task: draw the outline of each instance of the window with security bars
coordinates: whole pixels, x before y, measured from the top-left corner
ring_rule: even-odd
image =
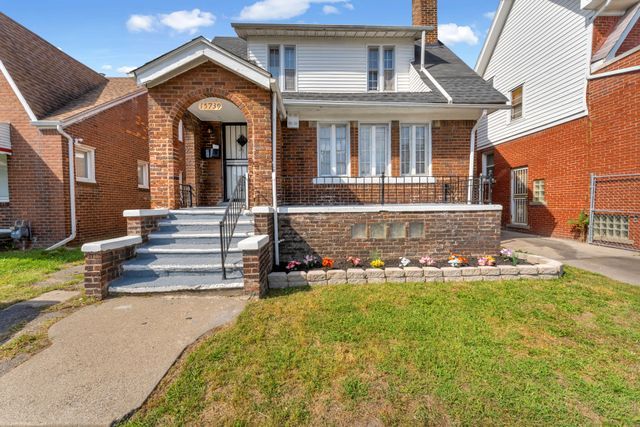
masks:
[[[629,220],[628,216],[620,215],[611,215],[595,214],[594,217],[592,227],[594,240],[598,240],[616,242],[624,242],[629,240]]]

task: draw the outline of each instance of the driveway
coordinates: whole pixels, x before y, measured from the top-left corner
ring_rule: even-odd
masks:
[[[52,326],[48,333],[53,345],[0,377],[0,425],[108,425],[140,407],[184,349],[209,330],[233,321],[244,309],[246,298],[198,295],[188,296],[124,297],[111,299],[82,309]]]
[[[593,272],[598,273],[619,281],[635,285],[640,285],[640,253],[631,251],[591,245],[571,240],[541,237],[533,235],[508,231],[502,231],[502,245],[508,248],[546,257],[561,261],[565,264]]]

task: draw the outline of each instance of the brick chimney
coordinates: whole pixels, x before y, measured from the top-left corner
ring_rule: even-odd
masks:
[[[438,39],[438,34],[437,30],[438,24],[437,0],[412,0],[412,26],[433,26],[434,30],[427,33],[426,42],[429,44],[436,44]]]

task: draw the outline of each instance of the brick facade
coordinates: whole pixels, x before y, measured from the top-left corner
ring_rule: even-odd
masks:
[[[529,171],[528,184],[530,201],[534,180],[545,179],[546,205],[528,205],[530,231],[540,235],[573,238],[577,237],[567,221],[576,218],[581,210],[588,212],[590,201],[590,175],[640,173],[640,135],[638,128],[640,117],[640,72],[635,72],[589,80],[587,94],[588,116],[486,149],[482,152],[494,152],[495,174],[494,201],[503,205],[503,224],[510,223],[510,169],[527,166]],[[600,17],[596,22],[594,33],[594,47],[599,47],[617,21],[618,17]],[[640,64],[640,52],[615,63],[599,72],[616,70]],[[640,193],[631,186],[619,187],[620,194],[629,194],[639,205],[629,207],[640,212]],[[636,230],[640,225],[632,220],[629,225],[631,235],[640,236],[640,231]],[[480,169],[482,155],[478,155],[476,167]],[[636,246],[640,248],[640,237],[634,239]]]
[[[429,255],[441,260],[445,259],[453,252],[471,256],[479,256],[498,253],[500,243],[500,212],[496,210],[476,212],[457,212],[451,211],[433,212],[319,213],[295,213],[279,214],[281,243],[280,248],[281,262],[285,263],[294,259],[301,260],[306,255],[311,254],[321,257],[329,257],[342,261],[351,256],[357,256],[364,260],[369,259],[372,251],[377,251],[384,260],[396,260],[403,256],[414,257]],[[375,224],[384,224],[387,230],[387,237],[379,239],[372,238],[370,227]],[[421,237],[409,238],[409,223],[422,223],[424,228],[424,233]],[[366,238],[352,238],[352,228],[353,224],[364,224],[368,229]],[[393,238],[390,230],[391,224],[404,225],[407,238]]]
[[[102,252],[88,253],[85,254],[85,271],[84,284],[86,296],[101,299],[106,298],[108,294],[108,287],[109,283],[120,277],[123,271],[122,264],[127,260],[135,257],[135,246],[128,246],[126,247]]]
[[[433,26],[434,30],[427,33],[427,43],[434,44],[438,42],[438,13],[437,0],[412,0],[412,25],[417,26]]]
[[[273,244],[270,243],[265,246],[257,250],[247,251],[243,251],[243,256],[244,292],[249,295],[262,297],[266,295],[269,287],[268,282],[268,274],[272,271],[273,261],[271,248]]]
[[[249,151],[249,199],[252,206],[271,204],[271,164],[272,152],[271,129],[271,96],[270,92],[223,68],[210,63],[205,63],[149,90],[149,126],[151,145],[150,153],[152,189],[151,194],[152,206],[158,208],[166,207],[177,208],[179,204],[178,177],[180,170],[180,155],[182,148],[177,139],[179,121],[193,103],[205,98],[212,97],[225,99],[236,105],[244,114],[248,127]]]

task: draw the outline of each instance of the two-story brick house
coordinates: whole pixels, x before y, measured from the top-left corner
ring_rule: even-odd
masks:
[[[591,215],[591,242],[640,249],[640,21],[640,2],[636,0],[502,0],[475,70],[511,100],[512,110],[493,112],[481,121],[478,131],[478,171],[495,177],[494,200],[503,205],[503,225],[547,236],[574,237],[577,231],[568,223],[583,211]]]
[[[128,208],[144,208],[149,206],[148,171],[147,107],[146,90],[137,86],[132,78],[107,78],[85,66],[0,12],[0,226],[3,235],[17,221],[24,221],[31,225],[32,241],[39,248],[67,244],[78,245],[86,241],[117,236],[126,232],[126,224],[121,212]]]
[[[226,208],[176,210],[182,206],[211,207],[228,200],[234,201],[246,186],[246,203],[253,213],[254,223],[246,217],[232,238],[242,239],[248,232],[270,236],[271,258],[277,265],[309,255],[345,260],[349,255],[368,259],[373,250],[394,263],[401,256],[433,255],[444,260],[452,251],[477,256],[498,251],[500,206],[490,204],[487,182],[474,178],[475,127],[481,115],[508,108],[506,99],[437,39],[437,0],[413,0],[411,26],[266,24],[232,23],[238,37],[196,38],[132,71],[139,85],[147,88],[149,107],[150,179],[152,211],[149,216],[164,212],[174,218],[162,222],[159,232],[151,233],[149,243],[138,250],[138,257],[124,268],[126,277],[114,285],[119,291],[161,289],[178,285],[184,289],[217,287],[221,267],[242,267],[242,259],[226,254],[222,265],[215,254],[240,251],[233,241],[225,250],[218,243],[225,230],[217,225]]]

